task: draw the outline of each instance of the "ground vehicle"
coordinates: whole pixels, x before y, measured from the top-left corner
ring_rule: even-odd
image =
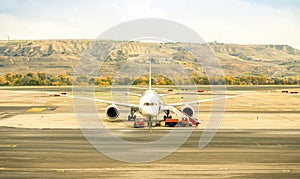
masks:
[[[164,126],[174,127],[175,126],[180,126],[184,127],[191,126],[197,126],[202,123],[201,122],[201,121],[195,118],[182,117],[181,120],[179,119],[165,118],[163,122],[164,122]]]
[[[165,118],[164,122],[165,120],[165,126],[174,127],[176,124],[177,126],[177,124],[179,120],[178,119],[166,118]]]
[[[136,118],[135,122],[134,123],[134,128],[144,128],[145,126],[145,119],[143,118]]]
[[[179,125],[184,127],[189,126],[190,123],[188,118],[186,117],[182,117],[182,119],[180,123],[179,124]]]

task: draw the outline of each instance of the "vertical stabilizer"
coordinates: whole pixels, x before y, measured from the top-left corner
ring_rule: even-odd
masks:
[[[152,81],[151,74],[151,60],[149,60],[150,64],[149,69],[149,90],[152,90],[151,85]]]

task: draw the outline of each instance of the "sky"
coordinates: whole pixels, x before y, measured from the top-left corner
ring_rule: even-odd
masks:
[[[214,41],[226,43],[255,44],[286,44],[294,47],[300,49],[300,0],[202,0],[99,0],[0,0],[0,40],[15,39],[94,39],[106,30],[123,22],[140,18],[161,18],[171,20],[187,26],[199,34],[205,41],[210,42]]]

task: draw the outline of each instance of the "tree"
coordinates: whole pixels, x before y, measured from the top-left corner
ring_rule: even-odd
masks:
[[[39,79],[41,80],[45,80],[46,78],[46,73],[42,72],[41,72],[37,74]]]
[[[21,84],[19,78],[15,78],[13,82],[13,86],[20,86]]]
[[[7,81],[5,77],[1,76],[0,77],[0,86],[6,86],[7,85]]]
[[[225,76],[225,81],[226,85],[234,85],[235,83],[235,79],[233,77],[229,76]]]
[[[6,79],[8,82],[12,82],[14,78],[12,73],[8,73],[7,75],[6,73]]]

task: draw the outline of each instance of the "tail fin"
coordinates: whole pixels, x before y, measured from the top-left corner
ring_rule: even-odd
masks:
[[[151,83],[152,83],[151,74],[151,60],[149,60],[150,64],[149,69],[149,90],[152,90]]]

